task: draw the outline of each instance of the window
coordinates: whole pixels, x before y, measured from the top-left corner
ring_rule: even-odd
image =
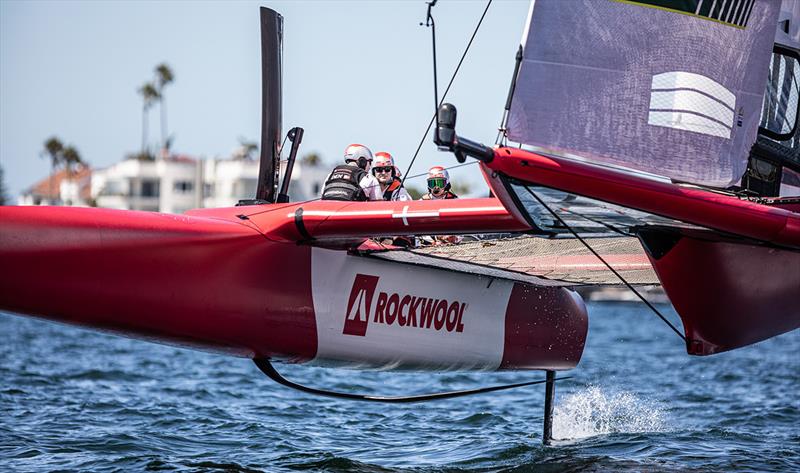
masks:
[[[100,195],[107,196],[119,196],[125,194],[124,189],[124,183],[119,180],[108,180],[100,191]]]
[[[140,197],[159,197],[160,184],[158,180],[146,179],[141,181],[141,188]]]
[[[189,193],[193,191],[193,182],[189,181],[175,181],[173,184],[173,190],[178,193]]]
[[[254,198],[256,194],[257,184],[257,179],[248,179],[246,178],[237,180],[234,184],[233,193],[233,197],[238,198]]]
[[[772,55],[769,71],[767,86],[762,107],[760,126],[761,133],[791,149],[798,147],[797,132],[798,113],[800,113],[800,63],[797,54],[777,46]]]
[[[205,183],[203,187],[203,197],[213,197],[215,193],[215,187],[213,183]]]

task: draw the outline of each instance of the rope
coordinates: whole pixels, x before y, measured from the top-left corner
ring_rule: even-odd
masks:
[[[438,107],[443,103],[451,87],[468,52],[484,19],[493,0],[489,0],[482,14],[470,39],[456,67],[445,91],[436,107],[438,112]],[[435,111],[419,143],[405,174],[408,174],[413,165],[436,118],[436,111]],[[401,183],[405,182],[406,177],[404,177]]]
[[[686,343],[686,337],[648,301],[621,275],[600,255],[580,236],[555,212],[535,193],[527,186],[524,186],[527,191],[555,218],[566,228],[596,257],[630,290],[640,299],[665,323]]]

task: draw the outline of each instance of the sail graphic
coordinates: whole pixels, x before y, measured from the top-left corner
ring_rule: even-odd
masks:
[[[696,132],[729,139],[734,123],[735,95],[718,83],[702,75],[679,71],[667,72],[653,76],[648,117],[648,124]]]
[[[757,134],[780,2],[769,0],[682,0],[536,0],[532,5],[523,40],[523,57],[514,91],[507,129],[510,140],[558,153],[578,155],[591,161],[623,166],[697,184],[724,187],[737,183],[746,169],[748,154]]]

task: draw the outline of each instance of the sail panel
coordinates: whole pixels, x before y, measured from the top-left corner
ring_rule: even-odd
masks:
[[[746,169],[748,152],[756,138],[780,3],[767,0],[733,0],[726,2],[695,0],[580,0],[573,1],[535,0],[523,40],[524,53],[512,101],[507,131],[510,140],[556,152],[581,156],[592,161],[623,166],[697,184],[724,187],[736,183]]]

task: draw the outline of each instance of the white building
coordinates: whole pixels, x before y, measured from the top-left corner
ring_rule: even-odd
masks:
[[[56,172],[36,183],[22,193],[18,199],[18,205],[63,205],[88,206],[91,202],[91,186],[92,172],[90,168],[83,166],[69,173],[63,169]]]
[[[202,162],[191,158],[178,156],[164,159],[149,160],[127,159],[104,169],[94,171],[91,181],[91,193],[98,207],[120,209],[182,213],[192,208],[201,207],[202,181]]]
[[[258,181],[259,162],[253,160],[226,159],[222,160],[206,160],[203,169],[204,194],[202,207],[227,207],[236,205],[239,200],[254,199]],[[298,161],[294,166],[288,192],[292,202],[297,202],[315,199],[320,197],[324,181],[330,170],[322,166],[304,166]],[[281,179],[285,171],[286,161],[281,161]]]
[[[98,207],[178,213],[182,213],[192,208],[209,207],[227,207],[236,205],[240,200],[255,198],[258,176],[259,164],[258,160],[234,159],[217,159],[199,160],[184,156],[172,156],[154,161],[129,159],[93,173],[91,179],[91,194]],[[290,201],[296,202],[315,199],[319,197],[329,170],[322,166],[304,166],[298,161],[294,167],[289,188]]]

